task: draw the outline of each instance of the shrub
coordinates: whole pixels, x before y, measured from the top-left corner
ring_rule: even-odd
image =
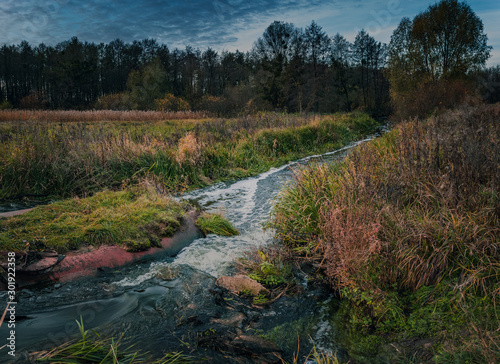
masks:
[[[0,110],[9,110],[13,108],[12,104],[7,100],[3,100],[0,104]]]
[[[124,92],[125,93],[117,93],[100,96],[95,105],[95,108],[99,110],[129,110],[133,109],[133,106],[129,94]]]
[[[161,99],[155,99],[156,107],[156,111],[170,111],[172,112],[189,110],[190,106],[188,102],[180,97],[177,97],[172,94],[167,94]]]
[[[44,91],[40,91],[32,90],[29,94],[21,99],[19,104],[20,108],[25,109],[44,109],[48,107],[49,101],[48,97]]]

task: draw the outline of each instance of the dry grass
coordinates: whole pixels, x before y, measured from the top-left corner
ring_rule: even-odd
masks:
[[[192,133],[187,133],[184,137],[179,140],[177,153],[176,158],[177,163],[181,166],[187,162],[194,166],[198,165],[200,161],[202,154],[202,150],[203,146],[198,140]]]
[[[169,120],[202,119],[207,117],[207,114],[203,112],[181,111],[174,112],[154,111],[141,111],[137,110],[131,111],[101,110],[89,110],[85,111],[69,110],[24,110],[13,109],[9,110],[0,110],[0,121],[35,121],[60,122],[88,122],[111,121],[152,121]]]
[[[494,295],[500,291],[500,191],[498,183],[500,179],[500,126],[497,121],[500,114],[500,106],[461,109],[423,122],[403,123],[388,135],[356,151],[342,166],[328,167],[315,166],[298,173],[295,182],[279,198],[273,216],[273,223],[282,239],[292,246],[302,246],[322,266],[337,288],[358,286],[364,289],[383,290],[395,284],[402,288],[416,290],[422,286],[436,284],[444,280],[454,282],[456,289],[465,292],[469,290]]]
[[[269,113],[230,119],[164,120],[77,122],[20,121],[0,122],[0,200],[33,196],[42,197],[50,195],[60,197],[86,196],[105,188],[111,189],[120,188],[125,182],[136,183],[144,177],[152,178],[172,190],[183,190],[195,186],[201,186],[216,180],[240,178],[254,174],[309,154],[334,149],[374,129],[377,123],[364,114],[337,115],[320,117]],[[76,117],[83,116],[80,112],[75,112]],[[114,112],[118,115],[129,115],[126,113]]]

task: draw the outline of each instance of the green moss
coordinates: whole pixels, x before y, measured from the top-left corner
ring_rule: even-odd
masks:
[[[182,206],[167,197],[159,195],[151,189],[138,187],[127,190],[116,192],[108,191],[100,192],[89,198],[63,200],[46,206],[39,206],[26,214],[6,219],[0,220],[0,250],[10,250],[17,251],[26,249],[26,242],[30,243],[30,248],[37,246],[52,249],[61,252],[87,245],[115,244],[124,246],[133,251],[144,250],[152,246],[157,246],[161,237],[170,236],[180,227],[179,219],[183,216]]]
[[[346,349],[350,357],[361,363],[409,362],[432,358],[437,363],[455,363],[469,362],[473,363],[496,362],[500,359],[500,350],[495,345],[500,336],[497,331],[500,309],[493,304],[489,298],[470,295],[464,300],[460,293],[454,290],[450,284],[440,284],[436,286],[425,286],[415,292],[387,292],[383,295],[357,290],[343,289],[343,299],[338,310],[331,318],[331,322],[337,334],[336,339],[341,346]],[[462,361],[472,359],[474,361]]]
[[[298,339],[301,346],[301,351],[308,352],[307,344],[310,340],[310,335],[314,334],[314,328],[318,321],[315,317],[307,316],[294,321],[287,322],[281,325],[276,326],[266,332],[262,336],[266,339],[273,341],[280,349],[286,352],[293,352],[297,350]]]
[[[239,231],[232,226],[231,223],[221,216],[221,215],[213,213],[204,213],[199,216],[196,222],[196,226],[206,235],[211,234],[215,234],[223,236],[228,236],[239,235]]]

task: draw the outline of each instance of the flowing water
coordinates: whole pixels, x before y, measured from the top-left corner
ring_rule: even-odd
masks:
[[[124,332],[140,344],[138,348],[156,352],[176,349],[183,340],[174,338],[183,334],[172,329],[177,326],[182,318],[201,314],[204,310],[212,315],[219,309],[213,306],[214,298],[210,296],[214,285],[215,278],[232,273],[232,262],[246,250],[253,247],[269,244],[273,241],[273,231],[263,231],[262,225],[269,217],[273,200],[285,182],[291,179],[294,169],[311,161],[330,162],[343,158],[347,152],[361,141],[340,150],[322,155],[305,158],[278,168],[274,168],[258,176],[231,183],[220,183],[185,194],[179,198],[195,201],[208,211],[222,211],[227,219],[242,233],[231,238],[212,235],[194,240],[175,257],[161,256],[119,269],[99,272],[97,276],[63,284],[48,284],[18,291],[16,309],[16,357],[24,362],[26,350],[50,348],[66,341],[79,331],[74,320],[82,318],[86,328],[117,337]],[[325,321],[317,324],[315,340],[326,349],[328,340],[321,338],[330,335],[331,329]],[[9,333],[5,323],[0,329],[0,346]],[[13,361],[4,348],[0,353],[0,363]],[[0,302],[7,302],[6,292],[1,292]],[[275,311],[267,316],[279,315]]]

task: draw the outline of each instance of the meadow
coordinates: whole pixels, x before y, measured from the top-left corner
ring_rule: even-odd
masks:
[[[44,120],[49,113],[42,111],[31,119],[0,122],[0,201],[45,200],[56,201],[46,206],[39,206],[23,216],[0,220],[0,248],[4,250],[51,249],[62,252],[88,245],[114,244],[123,246],[132,251],[144,250],[159,243],[160,238],[173,234],[180,226],[185,208],[170,199],[168,195],[220,181],[240,178],[256,174],[306,155],[335,149],[374,131],[379,124],[363,113],[320,116],[304,116],[269,113],[230,119],[201,118],[158,120],[152,118],[141,121],[128,121],[136,112],[112,112],[113,120],[99,120],[99,116],[105,118],[109,117],[109,113],[61,112],[55,116],[56,122]],[[221,216],[202,214],[197,224],[203,232],[230,235],[238,233]],[[74,115],[81,117],[83,121],[73,122]]]
[[[321,279],[328,282],[343,298],[334,320],[341,344],[347,349],[350,357],[360,363],[393,362],[452,362],[491,363],[500,361],[499,308],[497,300],[500,292],[500,148],[499,105],[475,107],[466,107],[424,120],[413,119],[398,125],[389,133],[361,147],[339,165],[313,165],[297,171],[295,178],[277,198],[270,223],[285,247],[293,251],[296,259],[309,261],[317,268]]]
[[[309,154],[335,149],[374,131],[378,124],[364,113],[321,116],[304,116],[273,113],[265,113],[230,119],[198,118],[182,119],[150,119],[130,121],[137,112],[112,112],[113,120],[102,120],[93,113],[76,112],[83,120],[76,122],[72,113],[63,111],[52,119],[43,119],[53,114],[42,111],[27,120],[0,121],[0,201],[21,199],[27,196],[44,199],[57,199],[77,196],[84,197],[105,189],[119,189],[147,178],[152,179],[166,191],[182,191],[190,188],[203,186],[218,181],[246,177]],[[107,118],[109,114],[103,113],[102,117]],[[156,116],[162,113],[150,112]]]

